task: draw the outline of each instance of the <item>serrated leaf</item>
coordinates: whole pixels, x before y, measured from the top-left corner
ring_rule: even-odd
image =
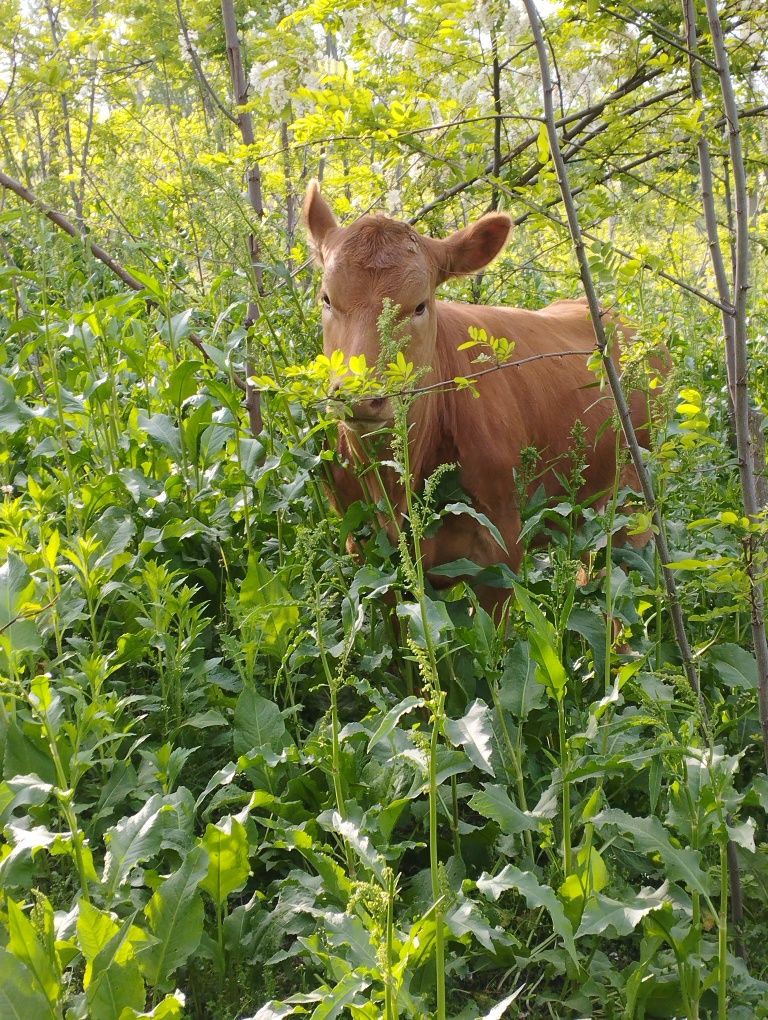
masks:
[[[619,901],[598,893],[588,904],[583,913],[580,926],[576,934],[577,938],[589,935],[598,935],[609,930],[611,937],[624,937],[633,931],[643,918],[669,901],[667,881],[657,890],[645,887],[637,894]]]
[[[529,813],[523,812],[512,801],[503,787],[492,784],[483,784],[483,790],[476,792],[468,802],[470,807],[484,817],[495,821],[503,833],[508,835],[515,834],[525,831],[536,831],[539,826],[539,821]]]
[[[479,768],[494,777],[495,775],[491,761],[493,732],[490,711],[488,705],[480,699],[476,699],[461,720],[446,719],[444,726],[447,739],[456,746],[463,747],[471,761]]]
[[[208,860],[206,851],[198,845],[186,856],[180,868],[157,888],[144,910],[151,932],[158,941],[142,959],[142,966],[150,984],[162,986],[176,969],[183,964],[196,949],[202,936],[204,912],[202,898],[197,890],[199,885],[208,872]]]
[[[484,895],[496,900],[506,891],[513,889],[524,897],[528,906],[533,909],[544,908],[549,914],[554,930],[562,940],[566,950],[573,960],[578,966],[578,962],[572,926],[565,914],[564,908],[553,889],[545,885],[541,885],[531,872],[524,872],[508,864],[497,876],[490,876],[483,872],[477,883],[478,889]]]

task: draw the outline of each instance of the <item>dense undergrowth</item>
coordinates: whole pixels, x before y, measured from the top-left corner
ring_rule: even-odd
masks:
[[[443,962],[449,1016],[689,1016],[713,1014],[725,994],[730,1018],[765,1015],[766,858],[760,839],[768,806],[755,705],[755,662],[746,648],[741,519],[721,405],[683,365],[673,372],[668,418],[658,426],[652,465],[674,539],[684,603],[702,679],[701,706],[686,685],[671,637],[653,553],[613,548],[614,567],[605,571],[606,535],[645,520],[627,516],[622,492],[601,512],[585,507],[580,524],[572,496],[549,508],[534,495],[526,506],[527,557],[506,626],[496,626],[461,585],[439,596],[423,581],[418,540],[460,496],[448,475],[411,502],[411,529],[394,549],[361,507],[334,517],[322,488],[332,431],[306,394],[328,368],[314,361],[303,375],[304,406],[279,392],[265,398],[263,434],[249,435],[226,366],[242,335],[243,306],[230,306],[226,325],[172,306],[160,282],[146,280],[160,307],[119,291],[79,252],[51,237],[52,259],[11,269],[3,278],[1,604],[3,784],[0,788],[4,946],[0,951],[2,1016],[190,1017],[428,1017],[436,1010],[436,957]],[[728,921],[729,872],[739,866],[745,918],[739,931]],[[271,323],[311,344],[304,322],[287,307]],[[566,485],[576,492],[582,454],[577,436]],[[363,563],[344,552],[349,533],[366,538]],[[522,490],[537,471],[534,452],[514,483]],[[212,363],[187,342],[192,327],[208,346]],[[311,322],[311,296],[294,293]],[[534,540],[550,530],[548,549]]]

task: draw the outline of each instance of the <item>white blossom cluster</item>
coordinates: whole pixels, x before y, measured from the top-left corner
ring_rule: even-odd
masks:
[[[276,115],[282,113],[291,99],[291,77],[290,70],[280,66],[276,59],[265,64],[252,66],[250,73],[250,83],[252,95],[261,97]]]

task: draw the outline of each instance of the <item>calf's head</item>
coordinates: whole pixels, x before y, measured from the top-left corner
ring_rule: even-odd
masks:
[[[477,272],[489,263],[504,246],[512,223],[507,215],[492,212],[442,241],[418,234],[410,225],[379,215],[362,217],[347,227],[339,226],[330,208],[321,195],[316,181],[309,184],[304,205],[304,217],[316,258],[323,270],[321,292],[324,352],[329,356],[339,349],[347,360],[364,354],[367,365],[376,365],[381,351],[377,324],[386,299],[398,308],[398,336],[407,360],[419,368],[438,369],[438,322],[435,295],[437,286],[450,277]],[[352,421],[367,425],[387,422],[393,414],[387,398],[370,398],[359,401],[352,409]]]

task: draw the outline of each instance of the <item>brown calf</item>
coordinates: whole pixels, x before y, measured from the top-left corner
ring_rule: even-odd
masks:
[[[445,517],[436,535],[424,543],[425,569],[463,557],[483,566],[505,561],[514,571],[520,566],[520,515],[512,477],[525,447],[536,447],[546,468],[541,480],[550,497],[563,492],[555,471],[567,472],[572,428],[578,420],[585,428],[589,459],[580,500],[609,491],[616,475],[613,430],[604,427],[613,410],[612,402],[597,390],[585,356],[568,353],[593,349],[595,336],[585,301],[564,299],[540,310],[478,306],[435,299],[436,287],[450,277],[478,272],[500,253],[512,224],[505,214],[491,213],[443,241],[422,236],[407,224],[381,216],[363,216],[348,227],[340,227],[314,181],[305,195],[304,217],[323,276],[321,295],[325,354],[340,350],[346,359],[363,354],[369,366],[379,357],[378,321],[385,298],[398,306],[407,360],[427,369],[418,386],[473,374],[481,366],[471,363],[478,351],[457,349],[467,341],[470,325],[515,342],[514,361],[539,354],[563,354],[489,373],[477,380],[479,400],[466,390],[438,390],[418,396],[409,410],[409,454],[414,487],[418,488],[440,463],[458,463],[460,484],[475,506],[497,526],[509,551],[505,553],[487,530],[467,515]],[[352,418],[339,424],[339,452],[351,466],[334,468],[334,480],[342,509],[361,497],[361,486],[352,464],[364,457],[359,439],[384,427],[393,417],[389,398],[361,400],[353,409]],[[398,479],[389,471],[384,477],[387,494],[397,513],[403,514],[406,500]],[[634,394],[631,405],[634,423],[642,438],[648,410],[643,395]],[[505,595],[500,591],[482,600],[491,603]],[[630,469],[622,480],[637,481]]]

